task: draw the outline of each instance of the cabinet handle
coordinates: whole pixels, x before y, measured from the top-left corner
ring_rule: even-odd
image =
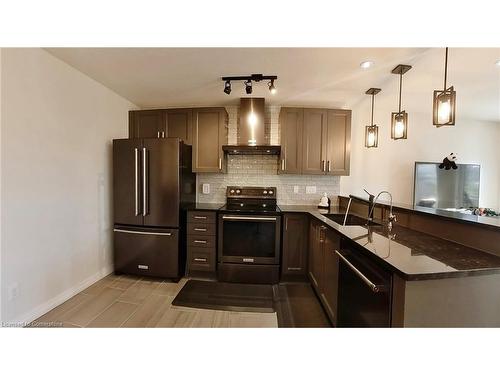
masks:
[[[281,168],[283,172],[285,169],[285,159],[282,159],[281,162]]]
[[[207,217],[205,216],[194,216],[195,219],[207,219]]]
[[[142,265],[140,264],[136,267],[138,267],[138,269],[148,270],[149,268],[150,267],[146,265]]]
[[[288,229],[288,218],[289,220],[288,216],[285,221],[285,231],[289,230]]]
[[[197,243],[205,244],[208,242],[205,240],[195,240],[192,242]]]
[[[322,171],[325,172],[325,160],[322,160]]]
[[[222,160],[223,159],[219,158],[219,170],[222,170]]]
[[[327,164],[327,171],[330,172],[331,172],[330,162],[328,159]]]
[[[199,262],[207,262],[207,258],[194,258],[194,261]]]
[[[292,271],[299,271],[303,269],[299,267],[298,267],[288,267],[287,270]]]
[[[194,228],[194,231],[205,232],[208,230],[205,228]]]
[[[157,138],[160,138],[160,131],[158,131],[157,134]]]

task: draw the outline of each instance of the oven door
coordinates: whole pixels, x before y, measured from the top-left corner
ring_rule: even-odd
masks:
[[[258,215],[236,214],[219,214],[219,244],[218,248],[219,258],[219,262],[229,263],[260,264],[279,264],[281,216],[277,215]]]

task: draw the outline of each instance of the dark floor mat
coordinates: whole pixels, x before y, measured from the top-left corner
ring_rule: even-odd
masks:
[[[189,280],[174,299],[171,305],[187,307],[245,312],[274,312],[273,286],[269,285],[243,284],[205,281],[197,280]]]
[[[278,313],[278,326],[284,328],[324,328],[332,326],[315,293],[310,284],[306,283],[284,283],[279,285],[278,300],[276,309]]]

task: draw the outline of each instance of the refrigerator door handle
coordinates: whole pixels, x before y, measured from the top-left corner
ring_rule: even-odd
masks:
[[[147,164],[147,150],[144,146],[142,149],[142,182],[143,197],[142,195],[143,200],[143,204],[142,215],[145,216],[148,214],[148,192],[147,179],[148,175]]]
[[[134,149],[135,172],[134,176],[135,180],[134,191],[135,189],[135,216],[137,216],[141,213],[139,207],[140,203],[139,190],[140,190],[139,181],[140,177],[139,176],[139,152],[138,147]]]
[[[149,232],[139,231],[120,229],[113,229],[114,232],[124,233],[135,234],[147,235],[166,236],[170,236],[173,234],[170,232]]]

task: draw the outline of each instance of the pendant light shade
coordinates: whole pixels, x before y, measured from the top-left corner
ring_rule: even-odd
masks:
[[[402,87],[402,76],[412,68],[408,65],[399,65],[392,70],[392,74],[397,74],[400,76],[399,89],[399,99],[398,112],[392,112],[391,117],[391,138],[395,140],[402,139],[407,139],[408,119],[408,115],[405,111],[401,109]]]
[[[433,124],[438,127],[446,125],[455,125],[456,99],[456,92],[452,86],[448,88],[446,87],[447,83],[447,72],[448,52],[448,48],[446,48],[445,57],[445,63],[444,86],[443,90],[435,90],[433,97]]]
[[[378,147],[378,126],[373,123],[374,109],[374,96],[382,90],[378,88],[371,88],[365,93],[372,96],[371,111],[371,125],[365,127],[365,147],[370,148]]]

